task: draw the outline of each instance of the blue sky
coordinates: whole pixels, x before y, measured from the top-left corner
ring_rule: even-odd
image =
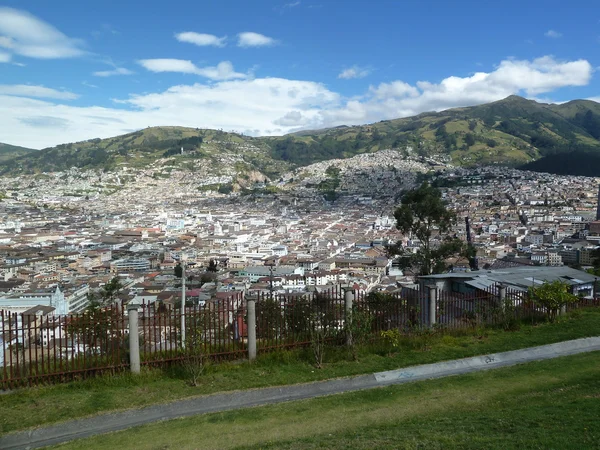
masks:
[[[487,103],[514,94],[549,102],[600,97],[599,82],[595,73],[600,47],[600,9],[591,1],[515,1],[493,2],[471,1],[372,1],[282,0],[158,1],[132,2],[122,1],[84,2],[77,0],[29,1],[5,1],[0,8],[0,142],[37,148],[96,137],[109,137],[149,126],[175,125],[232,130],[252,135],[277,135],[301,129],[371,122],[453,107]]]

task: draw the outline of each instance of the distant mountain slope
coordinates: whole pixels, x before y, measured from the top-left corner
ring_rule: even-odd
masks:
[[[258,139],[220,131],[178,127],[152,127],[124,135],[103,139],[93,139],[81,142],[60,145],[8,161],[0,169],[0,173],[30,173],[63,171],[72,167],[111,170],[118,167],[145,168],[157,168],[182,167],[192,171],[210,169],[217,175],[224,172],[246,173],[256,171],[267,173],[279,173],[288,169],[289,164],[282,161],[273,161],[268,154],[269,149]]]
[[[215,173],[227,169],[242,173],[254,170],[270,176],[276,176],[286,170],[332,159],[347,158],[384,149],[396,149],[405,154],[416,154],[420,156],[439,155],[456,165],[469,166],[491,164],[519,166],[543,159],[545,167],[551,168],[560,161],[553,156],[582,152],[586,155],[600,154],[600,104],[589,100],[576,100],[560,105],[539,103],[516,96],[511,96],[503,100],[482,105],[421,114],[413,117],[382,121],[374,124],[358,126],[342,126],[320,130],[303,131],[283,136],[255,138],[221,131],[176,127],[155,127],[107,139],[95,139],[73,144],[65,144],[12,159],[3,164],[0,173],[28,173],[64,170],[72,166],[111,169],[118,166],[143,167],[154,165],[187,167],[194,172],[200,163],[205,168],[214,168]],[[576,165],[570,165],[571,169],[577,171]]]
[[[312,162],[320,158],[345,157],[386,148],[410,149],[419,154],[448,154],[453,163],[459,165],[496,164],[518,165],[536,160],[547,155],[581,150],[586,151],[600,151],[600,104],[592,101],[578,100],[561,105],[546,105],[513,95],[503,100],[478,106],[452,109],[440,112],[424,113],[413,117],[384,121],[370,125],[332,128],[308,133],[303,132],[278,138],[271,138],[272,156],[297,163]]]
[[[32,153],[38,150],[28,148],[10,145],[8,144],[0,143],[0,162],[6,161],[14,158]]]
[[[578,151],[577,150],[572,152],[552,154],[526,164],[519,167],[520,169],[538,172],[544,172],[562,175],[571,175],[595,177],[600,177],[600,152]]]

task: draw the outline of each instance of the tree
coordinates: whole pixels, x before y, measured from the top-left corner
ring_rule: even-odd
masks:
[[[174,273],[177,278],[182,278],[183,274],[183,269],[181,263],[179,263],[175,266],[174,271]]]
[[[474,136],[470,133],[469,133],[465,136],[465,140],[464,141],[466,145],[470,147],[474,145],[475,144],[475,140]]]
[[[70,316],[67,320],[67,334],[80,344],[85,344],[87,351],[95,353],[99,352],[112,358],[116,358],[118,354],[115,350],[120,347],[125,349],[125,345],[123,331],[120,324],[122,319],[119,313],[116,309],[109,307],[103,307],[106,303],[105,297],[106,293],[102,290],[99,294],[91,293],[88,294],[89,303],[85,311],[79,314]]]
[[[587,272],[591,274],[596,276],[600,276],[600,247],[598,247],[598,248],[592,251],[592,260],[593,268],[588,269]]]
[[[578,300],[577,296],[569,292],[569,285],[559,280],[551,282],[547,282],[539,287],[531,287],[529,290],[529,294],[536,305],[544,309],[546,313],[547,317],[550,322],[554,322],[559,311],[563,307]]]
[[[442,199],[440,190],[433,187],[424,182],[420,187],[407,192],[401,200],[401,206],[395,210],[396,228],[404,234],[417,238],[421,242],[421,247],[416,253],[406,254],[400,244],[389,248],[393,254],[400,255],[401,266],[408,267],[416,267],[419,274],[424,275],[441,272],[446,269],[444,260],[453,254],[458,253],[462,250],[463,245],[461,241],[448,237],[444,238],[439,246],[433,247],[432,242],[433,233],[436,229],[441,236],[449,232],[456,219],[455,213],[447,209],[446,204]]]
[[[598,269],[599,267],[600,269],[600,246],[592,251],[593,263],[594,268]]]
[[[203,285],[206,283],[208,283],[216,281],[218,276],[217,276],[216,272],[212,272],[206,271],[200,275],[200,284]]]
[[[100,303],[103,305],[108,305],[113,304],[116,300],[120,291],[123,287],[123,286],[119,278],[115,276],[107,283],[103,287],[99,292],[100,298]]]
[[[209,262],[209,264],[206,270],[208,272],[217,272],[218,270],[218,266],[217,262],[213,259],[212,258]]]

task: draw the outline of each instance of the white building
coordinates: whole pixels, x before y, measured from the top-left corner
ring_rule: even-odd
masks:
[[[69,310],[69,303],[64,294],[58,286],[52,291],[46,291],[26,292],[0,298],[0,310],[16,313],[21,313],[37,305],[54,307],[56,315],[65,315],[71,312],[75,312]]]

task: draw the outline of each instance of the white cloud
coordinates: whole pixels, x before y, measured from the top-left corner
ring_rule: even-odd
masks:
[[[238,34],[238,46],[247,48],[250,47],[254,47],[271,46],[275,45],[279,42],[273,38],[258,33],[252,32],[243,32]]]
[[[562,37],[562,33],[559,32],[551,29],[544,34],[546,37],[553,38],[558,38]]]
[[[96,39],[98,39],[104,36],[105,35],[110,35],[114,36],[122,34],[119,31],[112,27],[112,25],[105,23],[106,24],[102,24],[101,28],[102,29],[98,30],[91,31],[91,35]]]
[[[384,83],[369,89],[369,95],[361,101],[350,100],[340,109],[323,111],[323,125],[330,126],[345,124],[355,124],[415,115],[425,111],[437,111],[454,107],[469,106],[499,100],[513,94],[523,94],[530,97],[568,86],[583,86],[589,83],[593,70],[591,64],[585,60],[562,62],[550,56],[545,56],[532,61],[522,60],[504,60],[491,72],[479,72],[467,77],[449,76],[437,84],[426,81],[417,82],[415,86],[399,81]]]
[[[419,90],[415,87],[407,83],[400,81],[395,81],[390,83],[382,83],[376,87],[371,86],[369,89],[370,93],[376,98],[403,97],[407,96],[414,97],[419,95]]]
[[[174,72],[199,75],[214,80],[219,80],[240,79],[247,78],[246,74],[235,72],[232,64],[228,61],[222,61],[216,66],[198,67],[189,60],[171,59],[149,59],[137,61],[138,63],[148,70],[154,72]]]
[[[339,104],[339,95],[330,91],[319,83],[275,78],[260,79],[223,81],[211,85],[199,84],[173,86],[163,92],[145,95],[135,95],[119,102],[119,108],[81,107],[18,97],[0,95],[0,135],[4,141],[34,148],[39,148],[98,137],[108,137],[126,133],[134,129],[142,129],[148,126],[173,125],[243,131],[252,130],[253,134],[286,133],[292,126],[279,126],[275,123],[287,114],[291,124],[298,126],[309,123],[319,124],[319,111],[323,108],[333,107]],[[294,115],[288,115],[290,111],[299,111],[304,122],[291,122]],[[51,128],[50,123],[60,124],[60,128]]]
[[[173,86],[161,92],[135,95],[117,100],[120,108],[80,107],[67,105],[60,101],[53,102],[0,94],[0,135],[3,141],[35,148],[97,137],[108,137],[151,126],[172,125],[242,131],[247,130],[259,135],[282,134],[302,129],[312,129],[346,124],[351,125],[414,115],[418,113],[479,104],[498,100],[515,93],[537,98],[546,98],[547,94],[565,86],[582,86],[589,83],[593,69],[586,60],[562,61],[547,56],[533,60],[503,60],[493,71],[476,73],[467,77],[451,76],[437,82],[422,81],[412,84],[398,80],[369,87],[362,97],[347,99],[317,82],[271,78],[241,79]],[[196,74],[199,69],[189,61],[175,60],[150,60],[154,71],[176,71]]]
[[[82,85],[83,85],[90,88],[94,88],[94,89],[98,88],[98,86],[87,82],[88,81],[82,81]]]
[[[154,72],[175,72],[195,74],[198,69],[191,61],[187,60],[172,59],[166,58],[162,58],[160,59],[151,59],[139,60],[138,63],[148,70]]]
[[[214,35],[202,33],[192,32],[184,32],[175,34],[175,38],[179,41],[193,44],[199,46],[209,46],[224,47],[226,43],[227,36],[219,37]]]
[[[83,41],[68,37],[51,25],[24,11],[6,7],[0,7],[0,46],[15,54],[32,58],[47,59],[69,58],[83,56],[86,52],[82,49]]]
[[[371,73],[371,70],[368,68],[355,65],[342,71],[338,76],[339,79],[348,79],[363,78],[367,76]]]
[[[130,75],[134,74],[134,72],[128,69],[124,68],[116,68],[112,70],[102,71],[98,71],[93,73],[94,76],[105,77],[115,76],[120,75]]]
[[[71,100],[76,99],[80,96],[71,92],[49,88],[43,86],[33,85],[25,85],[21,84],[19,85],[0,85],[0,95],[7,95],[28,97],[45,98],[65,100]]]
[[[0,51],[0,63],[6,63],[10,62],[12,58],[11,54],[4,52]]]
[[[286,3],[280,6],[276,6],[272,9],[282,14],[288,10],[289,10],[298,6],[301,4],[301,1],[291,1],[293,2]]]
[[[287,113],[280,118],[274,121],[275,124],[286,127],[292,127],[303,126],[305,119],[302,113],[298,110],[294,110]]]

